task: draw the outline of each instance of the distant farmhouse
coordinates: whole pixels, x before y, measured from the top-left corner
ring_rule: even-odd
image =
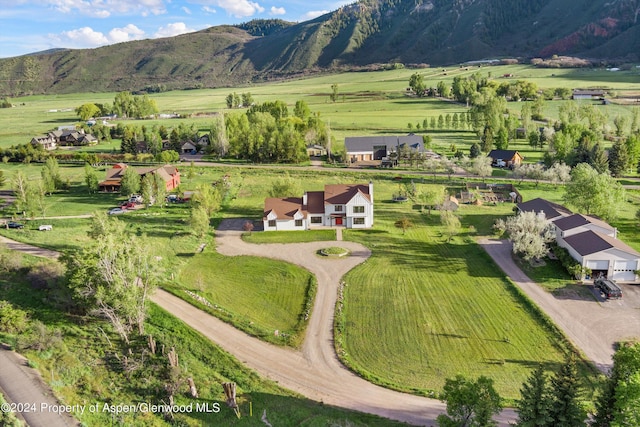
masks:
[[[512,150],[491,150],[488,155],[492,160],[492,164],[493,166],[513,168],[516,166],[521,165],[524,159],[524,158],[518,151]]]
[[[94,144],[98,142],[97,138],[91,134],[86,134],[83,129],[77,130],[73,129],[61,129],[49,132],[47,135],[35,137],[30,141],[33,146],[41,146],[46,150],[53,150],[60,146],[85,146]]]
[[[575,100],[599,100],[603,99],[606,93],[605,90],[599,89],[581,90],[583,89],[574,89],[572,97]]]
[[[617,238],[617,230],[601,219],[591,216],[573,213],[565,207],[540,198],[518,204],[518,209],[523,212],[535,212],[543,216],[554,225],[556,233],[556,243],[561,247],[566,248],[570,255],[584,268],[591,270],[591,278],[601,277],[624,283],[638,283],[638,277],[637,272],[640,265],[640,254]]]
[[[288,230],[307,230],[314,227],[331,226],[342,226],[348,228],[369,228],[373,226],[374,219],[373,212],[373,183],[367,184],[325,185],[324,191],[313,191],[307,192],[300,198],[291,197],[287,198],[266,198],[265,203],[263,221],[265,231]]]
[[[413,134],[403,136],[376,136],[354,137],[346,137],[345,141],[346,157],[350,163],[363,162],[376,162],[383,165],[391,161],[389,156],[393,153],[398,153],[403,150],[407,150],[424,153],[425,149],[422,136]]]
[[[148,174],[156,175],[161,177],[165,183],[166,187],[166,191],[172,191],[180,185],[180,173],[175,166],[167,165],[163,166],[136,168],[136,172],[142,177]],[[125,171],[129,166],[123,163],[116,163],[111,169],[107,170],[105,180],[99,183],[99,191],[104,192],[120,192],[121,181]]]

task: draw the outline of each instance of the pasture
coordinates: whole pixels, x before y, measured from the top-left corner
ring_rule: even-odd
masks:
[[[428,86],[435,88],[440,81],[451,83],[455,76],[467,77],[475,73],[487,76],[499,84],[508,80],[503,75],[512,75],[511,80],[524,79],[534,81],[540,89],[561,87],[574,88],[606,88],[621,96],[635,96],[640,90],[638,69],[614,72],[603,69],[546,69],[523,65],[503,66],[463,66],[446,69],[402,69],[386,71],[342,73],[267,84],[259,84],[243,87],[168,92],[150,95],[156,102],[161,113],[178,113],[186,116],[200,112],[219,112],[232,113],[238,110],[227,110],[225,98],[228,94],[250,92],[257,103],[278,100],[286,102],[292,111],[295,101],[302,100],[330,126],[335,143],[334,150],[340,149],[346,136],[355,136],[379,134],[401,134],[410,132],[427,133],[433,137],[433,149],[446,155],[451,143],[465,151],[478,137],[468,130],[451,130],[416,129],[426,119],[466,111],[466,106],[450,101],[432,98],[419,99],[407,96],[406,91],[410,77],[415,71],[423,75]],[[31,138],[62,125],[69,125],[79,122],[74,109],[86,102],[112,103],[115,93],[84,93],[52,96],[41,95],[11,99],[16,108],[0,109],[0,147],[29,142]],[[160,123],[170,128],[177,122],[195,123],[202,132],[207,132],[211,124],[211,118],[195,118],[132,121],[136,124],[150,126]],[[631,107],[612,104],[599,106],[607,116],[611,125],[617,114],[631,116]],[[547,101],[542,114],[553,119],[558,117],[558,106],[567,101]],[[513,141],[529,160],[537,160],[538,156],[524,141]],[[118,140],[110,144],[88,148],[95,151],[111,151],[120,149]],[[330,102],[331,87],[334,83],[338,85],[338,96],[336,102]],[[512,102],[507,105],[511,111],[518,113],[523,103]]]

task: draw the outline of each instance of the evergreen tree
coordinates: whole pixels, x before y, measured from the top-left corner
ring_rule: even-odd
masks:
[[[591,151],[590,156],[590,163],[598,173],[606,173],[609,169],[609,164],[606,153],[605,153],[603,148],[600,143],[596,143]]]
[[[586,413],[580,405],[579,400],[581,391],[575,358],[572,354],[561,367],[559,371],[551,380],[551,387],[550,392],[551,398],[551,402],[549,414],[551,421],[550,426],[557,427],[583,427],[585,424]]]
[[[436,120],[435,116],[432,116],[430,119],[430,128],[435,130],[436,128]]]
[[[454,113],[452,117],[452,121],[451,123],[452,127],[454,130],[458,130],[460,127],[460,119],[458,113]]]
[[[628,427],[640,425],[640,343],[623,343],[613,356],[614,364],[610,377],[605,384],[603,392],[596,403],[596,411],[593,426],[598,427],[608,427],[613,426]]]
[[[541,364],[531,375],[523,385],[521,392],[521,399],[516,402],[516,406],[518,414],[517,426],[524,427],[544,427],[550,425],[551,419],[549,415],[550,407],[550,400],[547,387],[547,377]]]
[[[615,177],[623,176],[622,175],[629,167],[629,157],[626,144],[623,141],[619,140],[614,143],[614,144],[610,150],[608,158],[609,166],[610,173]]]
[[[470,148],[470,158],[472,158],[472,159],[480,156],[481,152],[481,151],[480,147],[478,143],[473,143],[471,147]]]
[[[445,124],[445,120],[443,115],[441,113],[438,118],[438,121],[437,126],[439,130],[445,129],[444,128]]]

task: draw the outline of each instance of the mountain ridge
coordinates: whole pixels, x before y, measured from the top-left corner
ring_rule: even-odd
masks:
[[[38,93],[62,93],[86,91],[151,91],[207,87],[227,87],[321,72],[364,68],[392,63],[446,65],[488,58],[529,58],[568,55],[608,62],[638,61],[640,49],[640,0],[361,0],[309,21],[295,23],[279,20],[256,20],[235,26],[224,25],[170,38],[134,41],[85,50],[61,49],[0,60],[0,94],[7,95]]]

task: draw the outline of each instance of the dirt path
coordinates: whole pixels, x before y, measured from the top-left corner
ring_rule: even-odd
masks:
[[[627,293],[624,300],[599,301],[595,295],[591,300],[578,297],[559,298],[548,292],[528,278],[515,263],[511,255],[512,248],[510,242],[505,240],[482,239],[479,243],[495,261],[498,265],[554,322],[583,353],[590,360],[603,372],[607,372],[612,366],[612,356],[614,352],[614,344],[618,341],[640,336],[640,317],[638,313],[638,297],[631,292]]]
[[[34,256],[37,256],[45,258],[56,258],[56,259],[60,256],[59,252],[54,251],[19,242],[5,237],[0,235],[0,244],[4,244],[9,249],[14,250]]]
[[[344,259],[325,259],[317,257],[316,251],[327,246],[326,242],[319,242],[292,244],[247,244],[240,239],[240,231],[245,220],[225,220],[216,232],[217,251],[227,256],[252,255],[284,260],[304,267],[317,276],[318,289],[312,315],[308,325],[306,338],[300,352],[272,345],[249,336],[212,316],[200,311],[183,300],[163,291],[157,291],[152,300],[203,334],[258,373],[277,382],[282,386],[314,400],[340,407],[370,413],[416,425],[435,425],[436,416],[445,411],[445,405],[440,401],[393,391],[371,384],[347,370],[337,358],[333,344],[333,318],[339,280],[344,274],[370,257],[370,251],[365,247],[352,242],[340,242],[340,246],[351,250],[351,256]],[[514,411],[506,410],[497,418],[503,427],[516,418]]]
[[[24,357],[0,345],[0,389],[6,397],[8,401],[14,404],[26,404],[26,408],[20,414],[30,427],[66,427],[80,425],[73,417],[58,411],[61,405],[57,400],[50,389],[43,381],[38,372],[28,366],[27,361]]]

